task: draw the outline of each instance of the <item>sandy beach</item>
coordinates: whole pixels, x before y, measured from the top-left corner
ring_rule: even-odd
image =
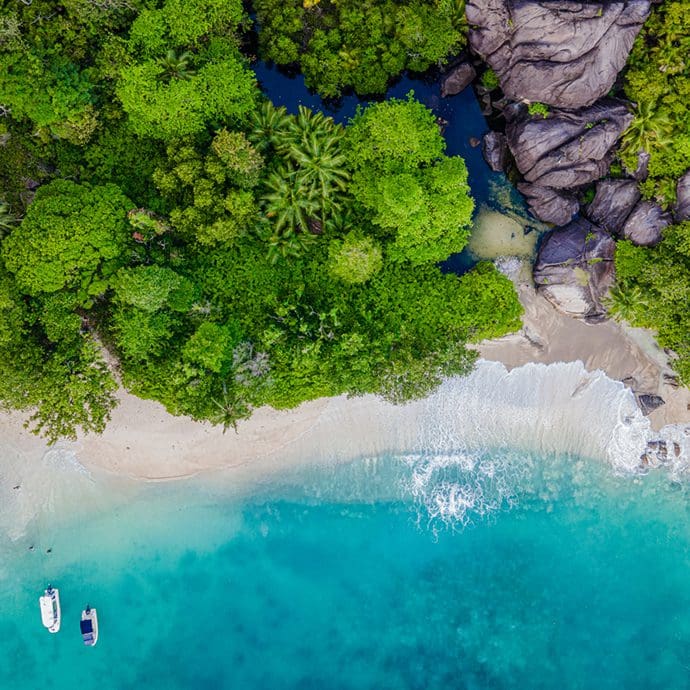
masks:
[[[555,309],[546,299],[536,292],[528,280],[521,280],[516,287],[525,311],[523,317],[523,328],[517,332],[496,340],[482,342],[477,348],[483,359],[502,362],[509,370],[533,361],[548,364],[559,362],[582,361],[588,371],[601,370],[612,379],[620,381],[638,393],[660,395],[666,403],[648,416],[652,426],[656,431],[669,424],[690,424],[690,389],[683,387],[675,387],[669,382],[674,376],[666,355],[656,343],[652,334],[644,329],[625,327],[611,320],[591,325],[563,314]]]
[[[267,475],[296,461],[333,454],[334,448],[341,447],[343,456],[352,457],[385,452],[392,437],[399,443],[401,435],[414,433],[423,406],[417,402],[398,409],[372,395],[350,399],[343,397],[310,401],[293,410],[279,411],[268,408],[257,409],[251,419],[239,422],[237,432],[231,429],[224,434],[221,428],[168,414],[160,404],[136,398],[123,390],[119,395],[120,401],[103,435],[87,435],[73,443],[60,443],[58,447],[74,453],[80,464],[89,469],[127,478],[160,481],[192,476],[207,471],[231,469],[235,481]],[[649,416],[652,427],[657,429],[670,424],[690,424],[690,390],[670,386],[663,377],[671,372],[664,354],[655,344],[650,334],[639,330],[625,329],[612,322],[588,325],[559,313],[526,282],[521,282],[518,289],[525,311],[523,328],[518,332],[497,340],[484,342],[477,346],[482,359],[501,362],[510,370],[530,362],[551,363],[581,361],[589,372],[600,370],[612,379],[625,382],[639,392],[660,394],[667,403]],[[4,442],[27,456],[40,457],[49,449],[44,442],[23,428],[23,415],[6,413],[0,416],[0,434]]]

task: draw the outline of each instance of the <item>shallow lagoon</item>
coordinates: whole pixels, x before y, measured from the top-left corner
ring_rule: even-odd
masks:
[[[690,529],[687,489],[660,470],[644,477],[618,476],[601,461],[494,450],[478,460],[494,461],[497,482],[481,481],[482,498],[467,515],[468,525],[430,520],[424,497],[413,493],[414,470],[431,458],[383,458],[302,470],[234,497],[199,481],[149,487],[134,501],[87,521],[40,527],[39,539],[54,550],[29,552],[19,541],[5,554],[5,577],[0,581],[2,658],[0,680],[1,688],[73,688],[96,680],[98,688],[555,688],[687,688],[690,653]],[[54,636],[41,629],[37,598],[46,579],[62,590],[63,628]],[[83,648],[78,631],[79,610],[88,602],[98,608],[102,632],[96,649]],[[435,485],[451,480],[477,487],[480,469],[461,462],[450,469],[446,458]]]

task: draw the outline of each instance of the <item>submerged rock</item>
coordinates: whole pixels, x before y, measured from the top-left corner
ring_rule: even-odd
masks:
[[[508,158],[508,150],[506,138],[504,134],[496,131],[490,131],[482,137],[482,151],[484,158],[491,169],[495,172],[500,172],[505,170]]]
[[[558,309],[571,316],[594,322],[600,321],[607,317],[603,301],[614,282],[615,272],[613,260],[616,243],[610,235],[584,218],[579,218],[547,235],[539,251],[533,271],[534,280],[538,290]]]
[[[519,170],[527,181],[541,186],[559,189],[571,189],[588,184],[604,176],[608,170],[614,154],[614,144],[633,119],[625,102],[617,99],[604,99],[595,105],[570,112],[559,110],[552,111],[547,118],[528,117],[524,109],[514,109],[506,112],[508,119],[506,129],[507,141]]]
[[[514,100],[526,99],[564,108],[576,108],[590,105],[610,91],[619,72],[624,66],[636,36],[649,13],[650,0],[605,0],[582,2],[574,0],[467,0],[466,15],[470,28],[469,39],[472,49],[484,59],[497,74],[504,93]]]
[[[441,96],[444,97],[456,95],[462,91],[473,82],[476,77],[476,71],[472,65],[466,62],[460,64],[451,70],[449,74],[443,79],[441,87]]]
[[[662,230],[670,224],[671,220],[669,214],[664,212],[658,204],[648,201],[640,201],[629,215],[621,231],[621,236],[640,246],[653,246],[659,243],[662,237]]]
[[[674,217],[676,222],[682,222],[690,219],[690,170],[688,170],[678,181],[676,189],[676,204],[674,210]]]
[[[606,179],[597,183],[595,196],[592,202],[587,206],[586,214],[593,222],[609,232],[618,233],[622,230],[626,220],[641,197],[637,184],[634,180],[614,180]]]

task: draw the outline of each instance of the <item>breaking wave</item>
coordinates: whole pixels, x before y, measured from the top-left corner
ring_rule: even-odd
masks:
[[[611,474],[634,475],[647,473],[651,466],[664,467],[673,481],[683,481],[690,471],[690,429],[667,427],[659,433],[654,432],[638,407],[631,391],[599,371],[588,372],[582,363],[530,364],[509,371],[500,363],[481,361],[469,377],[449,380],[433,395],[424,402],[416,449],[399,456],[409,471],[403,482],[405,489],[418,505],[419,522],[426,522],[434,529],[441,525],[452,528],[463,526],[513,506],[523,493],[533,490],[547,464],[567,469],[583,458],[599,461]],[[640,463],[649,441],[662,440],[668,450],[663,457]]]

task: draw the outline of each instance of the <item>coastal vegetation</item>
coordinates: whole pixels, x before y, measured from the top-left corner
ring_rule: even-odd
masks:
[[[654,198],[666,205],[674,203],[676,182],[690,167],[690,60],[690,3],[686,0],[669,0],[655,7],[642,29],[630,55],[625,82],[625,94],[636,104],[634,121],[623,137],[622,158],[625,166],[634,171],[637,166],[638,153],[642,151],[649,154],[648,177],[640,186],[646,198]]]
[[[627,241],[618,241],[615,261],[617,276],[617,284],[612,293],[610,312],[634,325],[656,330],[658,343],[676,353],[672,363],[684,385],[690,384],[690,221],[666,227],[662,242],[654,248],[638,247]]]
[[[432,113],[411,95],[362,108],[346,127],[304,107],[294,114],[272,104],[260,91],[243,46],[251,23],[239,0],[111,0],[107,2],[35,0],[31,3],[4,3],[0,31],[0,91],[4,116],[0,120],[0,401],[4,407],[29,411],[33,429],[51,440],[104,429],[120,382],[136,395],[161,401],[169,411],[231,427],[258,405],[289,407],[319,396],[375,392],[397,402],[427,394],[444,376],[467,372],[474,357],[464,344],[517,329],[521,308],[510,281],[485,262],[461,276],[442,272],[436,263],[465,246],[473,207],[464,160],[444,154],[445,145]],[[456,5],[409,4],[373,3],[365,9],[317,2],[291,8],[319,19],[307,25],[316,43],[298,55],[305,73],[328,54],[334,19],[393,56],[378,70],[380,54],[362,45],[360,66],[333,70],[343,81],[321,90],[331,96],[366,74],[366,91],[379,91],[404,68],[423,69],[462,44]],[[276,13],[288,14],[293,3],[257,3],[263,49],[278,38]],[[360,30],[371,13],[389,23],[396,10],[403,15],[380,34]],[[426,25],[435,27],[419,46]]]

